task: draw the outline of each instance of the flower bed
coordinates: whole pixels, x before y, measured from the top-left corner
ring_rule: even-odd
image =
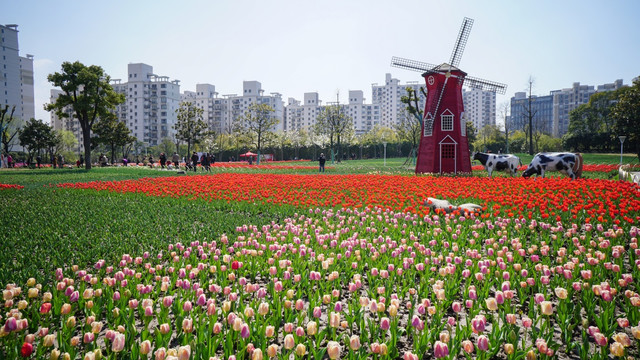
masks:
[[[93,189],[103,191],[144,193],[151,196],[196,198],[215,200],[270,203],[275,205],[288,204],[305,208],[314,207],[368,207],[377,206],[397,211],[405,211],[425,215],[430,211],[424,200],[429,197],[463,200],[470,199],[485,206],[485,215],[533,219],[537,218],[561,221],[575,221],[615,223],[638,223],[640,210],[640,194],[637,186],[631,183],[581,179],[576,181],[562,178],[553,178],[537,181],[530,179],[517,178],[435,177],[378,176],[364,175],[329,175],[325,176],[274,174],[240,174],[227,173],[207,176],[152,178],[112,182],[93,182],[58,185],[65,188]]]
[[[640,276],[638,228],[498,218],[490,220],[453,215],[425,217],[375,208],[371,209],[313,210],[259,228],[248,223],[237,227],[236,232],[210,241],[171,244],[157,252],[122,256],[118,263],[110,264],[98,259],[90,270],[72,266],[56,270],[57,283],[47,286],[30,279],[26,284],[8,284],[3,292],[7,313],[0,331],[0,351],[7,357],[144,359],[149,358],[210,359],[314,358],[388,359],[454,358],[464,356],[476,359],[537,357],[606,358],[610,355],[639,357],[640,303],[636,279]]]

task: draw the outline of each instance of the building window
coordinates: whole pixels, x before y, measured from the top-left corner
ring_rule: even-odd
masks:
[[[453,131],[453,115],[442,115],[441,119],[442,129],[444,131]]]

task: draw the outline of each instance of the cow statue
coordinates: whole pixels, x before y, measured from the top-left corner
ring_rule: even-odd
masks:
[[[509,154],[490,154],[479,152],[475,152],[472,156],[472,160],[478,160],[485,168],[488,172],[490,178],[494,170],[500,171],[504,170],[510,172],[512,177],[516,175],[518,167],[522,164],[520,160],[517,156]]]
[[[560,153],[539,153],[534,156],[528,167],[523,173],[523,177],[527,178],[535,174],[544,178],[546,171],[558,171],[574,180],[582,176],[582,170],[583,162],[582,155],[578,153]]]

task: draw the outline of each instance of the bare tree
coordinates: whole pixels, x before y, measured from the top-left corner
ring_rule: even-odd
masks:
[[[510,110],[510,102],[505,100],[499,107],[499,116],[503,119],[504,123],[505,143],[506,141],[505,153],[510,153],[509,146],[509,137],[513,131],[512,126],[509,120]]]
[[[537,110],[532,109],[532,88],[534,81],[533,77],[531,75],[528,80],[529,86],[528,106],[526,107],[523,106],[523,115],[527,117],[528,121],[529,143],[529,154],[532,155],[534,154],[533,149],[533,120],[537,112]]]
[[[7,115],[9,109],[9,105],[5,105],[4,109],[0,109],[0,129],[2,145],[4,146],[4,151],[8,154],[10,150],[10,145],[12,141],[19,133],[20,128],[13,123],[14,119],[15,121],[14,114],[16,108],[15,104],[12,108],[8,118]]]

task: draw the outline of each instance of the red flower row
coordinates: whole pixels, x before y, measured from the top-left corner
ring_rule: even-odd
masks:
[[[607,173],[610,172],[619,170],[619,165],[615,164],[583,164],[583,172],[603,172]],[[480,171],[484,170],[484,166],[480,165],[476,165],[472,166],[472,171]],[[518,167],[518,171],[523,171],[527,169],[528,165],[523,165]]]
[[[634,183],[589,179],[571,180],[567,178],[526,179],[522,178],[438,177],[421,176],[417,177],[382,175],[329,175],[325,176],[285,174],[247,174],[226,173],[222,174],[182,177],[150,178],[112,182],[66,183],[57,186],[68,188],[91,189],[124,193],[133,192],[162,197],[184,197],[191,199],[238,201],[255,203],[286,204],[304,208],[321,207],[368,207],[377,206],[396,211],[407,211],[423,215],[430,212],[424,202],[427,197],[447,199],[454,203],[472,201],[484,206],[484,216],[504,216],[524,218],[538,218],[574,221],[578,219],[588,222],[638,223],[640,219],[640,189]]]
[[[7,189],[23,189],[24,187],[25,186],[14,184],[0,184],[0,190]]]

